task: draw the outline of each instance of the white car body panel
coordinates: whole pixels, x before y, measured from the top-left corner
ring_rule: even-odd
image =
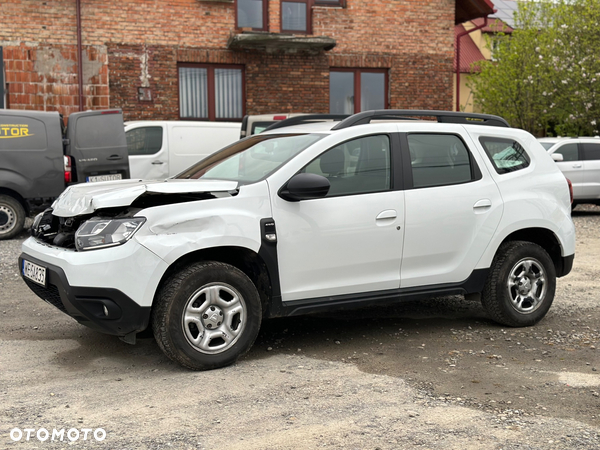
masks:
[[[173,180],[161,181],[124,180],[122,181],[114,181],[73,185],[66,189],[55,201],[52,206],[54,215],[61,217],[70,217],[85,214],[89,214],[99,209],[130,205],[133,201],[146,192],[170,194],[181,193],[226,192],[236,190],[238,182],[228,181],[196,180]]]
[[[31,236],[22,245],[22,249],[25,254],[62,269],[71,286],[96,288],[101,287],[118,289],[128,296],[141,306],[151,306],[161,277],[168,268],[168,264],[152,252],[142,246],[134,239],[120,246],[108,248],[97,251],[78,252],[42,244]]]

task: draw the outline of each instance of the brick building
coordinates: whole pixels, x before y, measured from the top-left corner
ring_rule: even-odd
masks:
[[[327,112],[346,113],[378,108],[452,109],[453,84],[454,24],[491,14],[494,6],[487,0],[281,0],[125,0],[119,1],[73,0],[1,0],[0,7],[0,38],[5,94],[1,103],[12,109],[58,110],[66,116],[81,109],[123,108],[126,120],[153,119],[240,120],[243,115],[276,112]]]

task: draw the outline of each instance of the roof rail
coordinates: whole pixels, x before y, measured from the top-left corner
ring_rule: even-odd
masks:
[[[263,131],[269,131],[275,129],[289,126],[315,122],[331,120],[332,121],[341,121],[352,116],[345,114],[307,114],[305,115],[296,116],[279,121],[271,125]]]
[[[354,114],[333,127],[332,130],[337,130],[363,124],[367,124],[374,120],[409,120],[416,116],[419,117],[435,117],[437,122],[444,123],[471,124],[505,127],[510,127],[507,121],[501,117],[492,115],[447,111],[425,110],[373,110]]]

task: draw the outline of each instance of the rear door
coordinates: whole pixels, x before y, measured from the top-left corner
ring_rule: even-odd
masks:
[[[102,110],[81,112],[71,114],[68,121],[66,155],[72,157],[73,171],[77,183],[115,180],[129,178],[130,172],[122,110]]]
[[[150,124],[145,123],[131,124],[126,124],[126,136],[129,158],[130,170],[131,178],[153,180],[164,179],[169,176],[169,156],[166,123],[162,122],[158,122]]]
[[[596,143],[584,143],[580,144],[583,149],[583,162],[584,168],[583,191],[583,196],[587,199],[600,199],[600,142]]]
[[[557,166],[565,176],[565,177],[571,181],[573,188],[574,199],[585,198],[584,187],[584,167],[583,158],[581,154],[580,147],[577,142],[570,142],[562,145],[553,151],[552,154],[561,154],[563,157],[563,161],[556,162]]]

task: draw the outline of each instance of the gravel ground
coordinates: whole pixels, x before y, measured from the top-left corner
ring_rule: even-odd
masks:
[[[234,366],[209,372],[190,372],[170,362],[151,339],[142,339],[134,347],[86,328],[34,296],[20,279],[16,261],[25,232],[17,239],[0,242],[0,449],[88,448],[125,449],[374,449],[600,449],[600,208],[580,206],[572,213],[578,234],[577,251],[573,273],[558,281],[556,300],[546,318],[534,327],[518,329],[501,328],[489,320],[479,304],[459,297],[435,298],[383,308],[305,317],[266,321],[252,351]],[[79,440],[38,440],[38,430],[79,430]],[[24,433],[18,442],[10,437],[16,427]],[[92,434],[101,428],[107,436],[98,442]],[[25,429],[35,430],[27,442]],[[84,441],[84,429],[92,429]]]

